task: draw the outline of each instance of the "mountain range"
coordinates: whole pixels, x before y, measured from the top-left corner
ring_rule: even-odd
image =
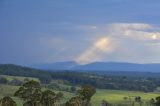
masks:
[[[58,62],[50,64],[40,64],[33,67],[36,68],[48,70],[62,70],[79,71],[130,71],[147,72],[160,72],[160,65],[159,63],[145,64],[130,63],[120,62],[96,62],[82,65],[77,63],[73,61],[69,61],[65,62]]]

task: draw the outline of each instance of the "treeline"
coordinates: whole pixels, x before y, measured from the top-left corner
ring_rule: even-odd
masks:
[[[7,65],[0,65],[0,74],[3,75],[21,76],[28,77],[35,77],[40,79],[41,83],[48,84],[50,84],[50,81],[53,79],[60,79],[68,81],[70,83],[66,83],[75,86],[73,85],[78,85],[89,84],[97,88],[105,89],[124,90],[131,90],[138,91],[151,92],[155,90],[156,90],[157,87],[160,86],[160,77],[140,77],[122,76],[106,75],[108,74],[102,75],[101,73],[101,75],[90,73],[65,71],[61,72],[49,71],[45,71],[31,68],[14,65],[10,64],[5,64]]]
[[[72,84],[90,84],[94,86],[95,87],[103,89],[107,89],[122,90],[131,90],[140,91],[149,92],[154,91],[159,85],[160,87],[160,78],[154,78],[136,77],[119,76],[115,76],[99,75],[87,73],[71,72],[56,72],[56,74],[53,73],[49,74],[53,77],[52,78],[60,79],[58,78],[69,81]]]

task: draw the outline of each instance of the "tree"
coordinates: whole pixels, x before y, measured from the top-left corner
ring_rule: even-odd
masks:
[[[153,97],[151,100],[150,98],[149,105],[151,106],[155,106],[155,99]]]
[[[66,102],[65,106],[83,106],[83,102],[81,98],[77,96],[76,97],[72,97],[68,102]]]
[[[41,102],[42,106],[54,106],[55,103],[57,99],[57,95],[53,92],[49,90],[45,90],[47,91],[42,92]]]
[[[87,85],[83,86],[80,90],[77,91],[77,96],[76,97],[72,97],[67,103],[66,101],[66,106],[89,106],[91,98],[96,92],[96,89],[93,87],[89,85]]]
[[[18,91],[15,92],[15,96],[16,96],[23,99],[25,101],[24,105],[27,106],[39,106],[39,105],[41,98],[41,87],[39,82],[35,81],[32,80],[32,81],[27,82],[20,87]]]
[[[141,105],[139,106],[142,106],[143,103],[140,96],[136,96],[138,97],[135,97],[135,102],[137,102]]]
[[[1,99],[0,102],[0,106],[17,106],[16,103],[12,98],[8,97],[5,97]]]
[[[135,97],[135,101],[138,102],[142,101],[141,100],[141,98],[142,97],[139,96]]]
[[[157,97],[156,98],[156,103],[155,101],[156,106],[160,106],[160,96],[159,96]]]
[[[83,103],[84,101],[84,106],[89,106],[90,101],[92,96],[96,93],[96,89],[93,87],[89,85],[87,85],[83,86],[79,91],[78,89],[78,94],[81,99],[82,97]]]

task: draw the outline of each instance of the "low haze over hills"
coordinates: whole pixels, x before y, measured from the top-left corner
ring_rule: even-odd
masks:
[[[148,72],[160,72],[160,64],[156,63],[158,64],[140,64],[132,63],[116,62],[96,62],[88,64],[82,65],[79,64],[73,61],[70,61],[66,62],[58,62],[51,64],[43,64],[35,66],[34,67],[42,69],[55,70],[73,70],[90,71],[131,71]]]

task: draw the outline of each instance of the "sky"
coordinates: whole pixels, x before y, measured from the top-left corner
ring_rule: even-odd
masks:
[[[160,8],[160,0],[0,0],[0,63],[7,63],[20,64],[25,65],[30,64],[49,63],[65,61],[75,61],[80,64],[86,64],[99,61],[105,62],[110,61],[122,62],[141,63],[160,63],[160,16],[159,12]]]

